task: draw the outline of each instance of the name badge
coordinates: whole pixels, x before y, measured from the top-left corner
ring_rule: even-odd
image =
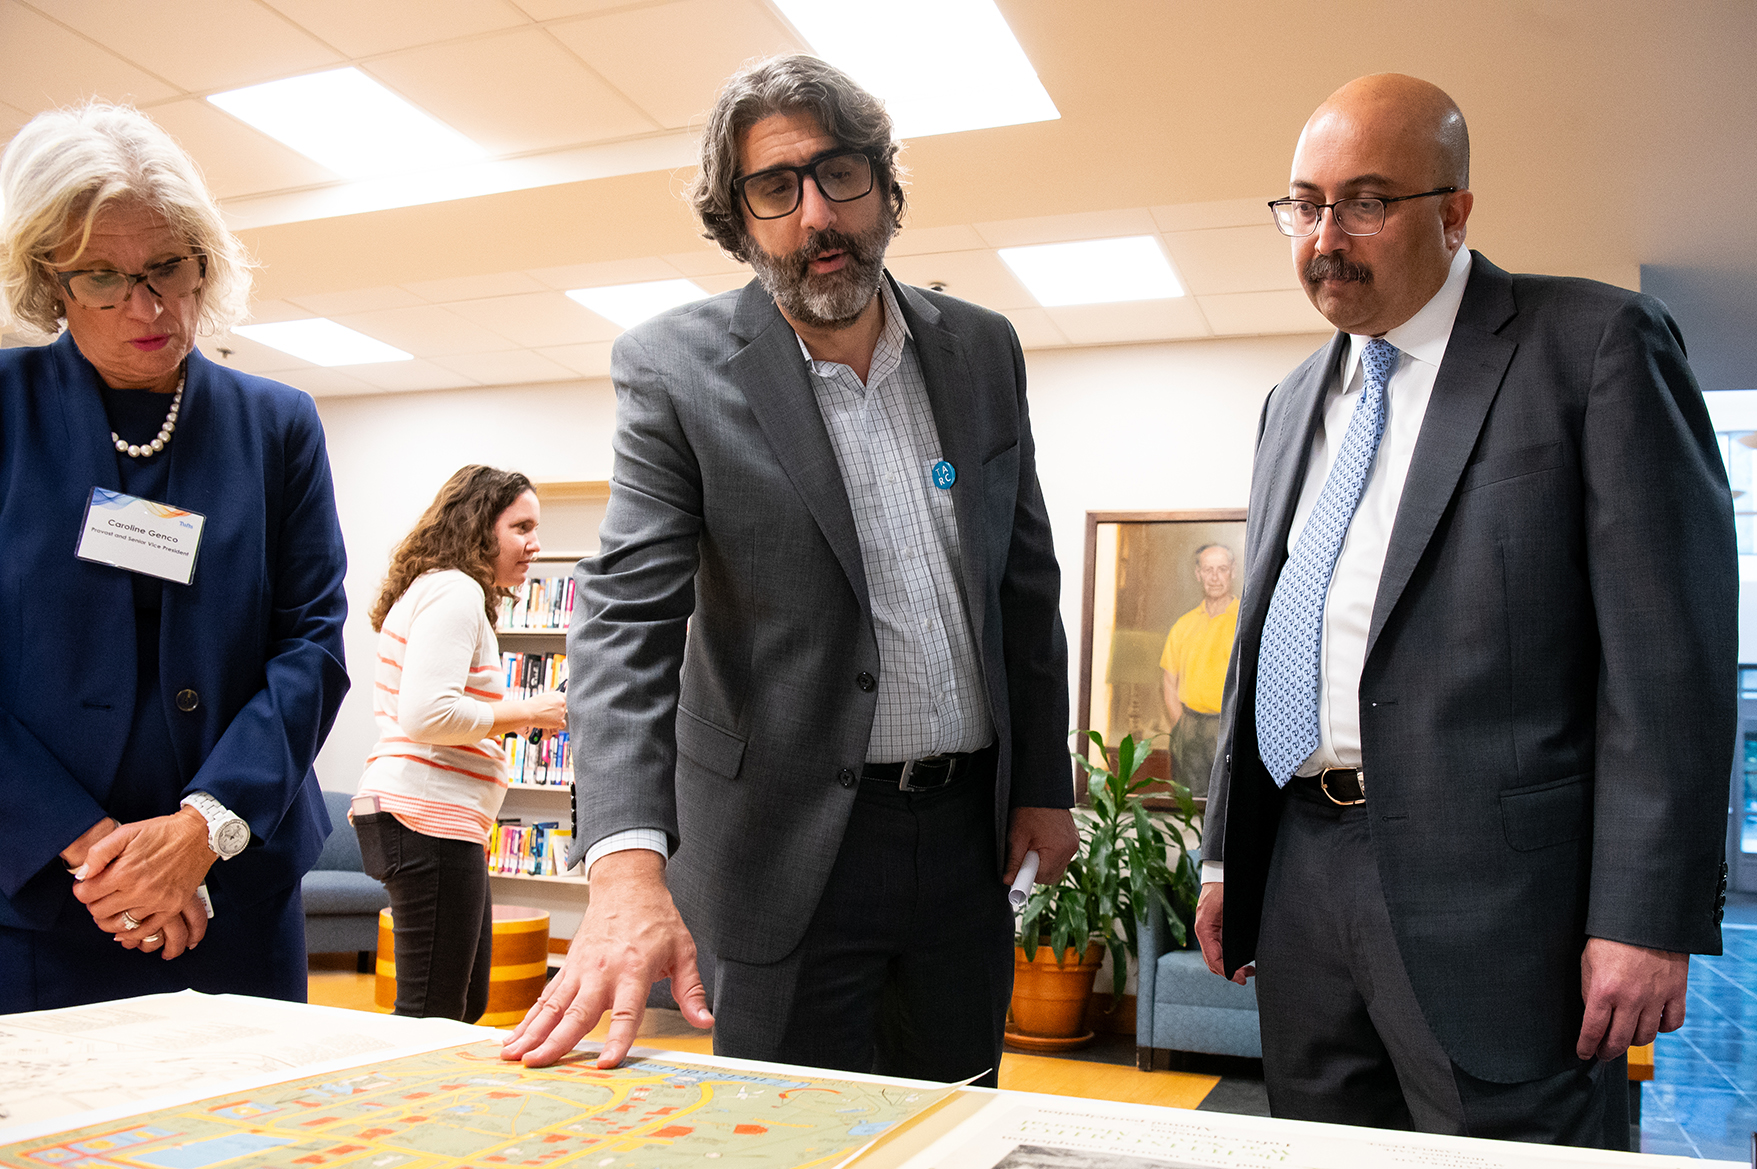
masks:
[[[89,501],[76,554],[78,558],[152,576],[183,584],[191,582],[205,517],[189,511],[94,486]]]

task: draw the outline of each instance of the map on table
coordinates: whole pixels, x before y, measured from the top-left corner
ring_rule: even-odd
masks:
[[[565,1164],[582,1169],[663,1169],[679,1165],[830,1168],[954,1089],[832,1078],[642,1058],[601,1072],[584,1053],[549,1069],[527,1069],[501,1061],[494,1042],[425,1053],[227,1095],[0,1147],[0,1165],[30,1169],[415,1169],[538,1169]]]

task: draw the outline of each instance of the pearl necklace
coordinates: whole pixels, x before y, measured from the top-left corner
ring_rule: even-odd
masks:
[[[116,450],[133,458],[151,457],[164,449],[169,443],[174,432],[184,390],[186,374],[180,374],[179,381],[166,418],[157,435],[150,443],[138,445],[127,443],[112,429],[111,436]]]

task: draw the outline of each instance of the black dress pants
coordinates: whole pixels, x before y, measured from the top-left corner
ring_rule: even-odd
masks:
[[[1340,807],[1295,782],[1289,789],[1271,863],[1257,953],[1257,986],[1265,1075],[1271,1113],[1277,1117],[1532,1142],[1627,1149],[1629,1140],[1626,1059],[1584,1062],[1550,1078],[1508,1085],[1476,1079],[1452,1062],[1434,1037],[1411,988],[1389,917],[1370,835],[1367,805]]]
[[[450,1018],[472,1023],[486,1011],[492,960],[492,908],[485,854],[479,843],[426,836],[406,827],[387,811],[353,816],[366,873],[384,883],[391,899],[397,980],[396,1015]]]
[[[945,1082],[980,1075],[977,1085],[995,1087],[1013,968],[1013,921],[994,848],[993,749],[986,763],[942,790],[906,794],[893,785],[864,779],[823,897],[798,949],[777,964],[755,965],[716,957],[713,1000],[716,1054]]]

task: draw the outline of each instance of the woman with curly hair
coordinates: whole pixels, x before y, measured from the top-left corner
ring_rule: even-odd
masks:
[[[487,1007],[493,918],[484,850],[507,786],[507,758],[498,741],[510,731],[565,728],[565,697],[554,691],[525,700],[507,700],[495,627],[500,599],[524,583],[539,545],[539,503],[529,481],[520,474],[472,464],[456,471],[391,558],[390,571],[370,618],[380,636],[373,708],[381,737],[368,758],[352,817],[368,873],[385,883],[391,899],[397,980],[396,1014],[475,1021]]]

